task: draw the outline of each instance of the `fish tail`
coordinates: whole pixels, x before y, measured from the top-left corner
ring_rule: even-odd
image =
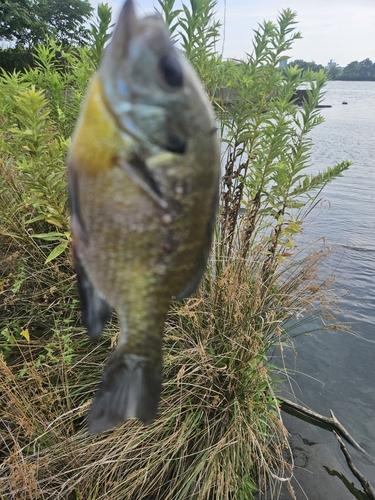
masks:
[[[162,354],[160,345],[160,353],[150,357],[130,352],[126,344],[118,347],[109,359],[104,371],[101,383],[91,406],[88,418],[89,432],[93,434],[107,430],[132,418],[138,418],[145,424],[151,424],[155,418],[162,388]]]

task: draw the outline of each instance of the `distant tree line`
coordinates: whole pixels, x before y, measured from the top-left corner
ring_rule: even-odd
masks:
[[[8,71],[19,70],[33,65],[33,48],[37,45],[43,43],[52,38],[64,47],[86,44],[94,27],[88,28],[88,22],[92,16],[93,10],[89,0],[43,0],[0,0],[0,67]],[[303,69],[317,71],[323,69],[327,72],[330,79],[337,80],[375,80],[375,64],[368,58],[360,62],[354,61],[348,64],[345,68],[341,68],[335,63],[331,64],[328,69],[312,61],[308,62],[301,59],[295,60],[288,65],[298,66]],[[103,4],[102,14],[105,15],[109,8],[107,4]]]
[[[303,69],[317,71],[323,69],[327,72],[328,76],[331,80],[347,80],[354,81],[352,80],[365,81],[375,81],[375,64],[368,58],[360,62],[356,61],[349,63],[346,67],[342,68],[337,64],[334,63],[330,64],[328,68],[324,68],[323,65],[313,62],[309,62],[299,59],[292,61],[287,65],[296,66]]]
[[[343,69],[341,74],[338,74],[336,79],[345,80],[370,80],[375,81],[375,64],[368,58],[360,62],[354,61],[350,63]]]

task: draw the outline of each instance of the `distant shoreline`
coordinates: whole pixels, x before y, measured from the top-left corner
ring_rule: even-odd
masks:
[[[375,78],[350,78],[352,79],[346,78],[342,78],[338,77],[336,78],[332,78],[328,81],[351,81],[349,82],[358,81],[362,81],[371,82],[369,81],[375,82]]]

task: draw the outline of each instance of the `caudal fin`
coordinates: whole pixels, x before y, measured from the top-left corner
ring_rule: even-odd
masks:
[[[125,352],[126,346],[121,346],[112,354],[105,368],[100,386],[96,394],[90,410],[88,418],[89,432],[93,434],[108,430],[133,418],[138,418],[145,424],[152,423],[156,415],[162,387],[162,357],[149,359],[142,356]]]

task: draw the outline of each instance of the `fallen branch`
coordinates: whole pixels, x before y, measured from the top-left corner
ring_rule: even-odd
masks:
[[[350,455],[343,441],[335,430],[333,432],[340,445],[342,451],[345,456],[347,463],[353,474],[357,478],[361,485],[364,491],[370,500],[375,500],[375,490],[369,482],[363,475],[354,465]]]
[[[282,409],[285,409],[285,407],[289,407],[296,411],[301,413],[311,418],[323,423],[332,428],[331,430],[334,431],[334,430],[344,438],[348,442],[354,447],[366,456],[371,462],[375,464],[375,458],[368,454],[354,439],[345,428],[338,420],[335,416],[332,410],[330,409],[331,417],[326,417],[294,402],[287,399],[282,398],[278,397],[281,404]]]

